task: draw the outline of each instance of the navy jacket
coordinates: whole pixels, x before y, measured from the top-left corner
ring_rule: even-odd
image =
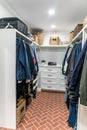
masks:
[[[78,43],[77,43],[75,52],[73,64],[73,68],[71,69],[74,69],[77,62],[82,49],[82,42]]]
[[[83,48],[81,52],[78,60],[74,69],[70,83],[68,89],[68,93],[71,101],[72,103],[75,99],[76,100],[78,101],[79,93],[79,89],[81,76],[83,67],[83,64],[85,56],[87,49],[87,39],[86,41]]]

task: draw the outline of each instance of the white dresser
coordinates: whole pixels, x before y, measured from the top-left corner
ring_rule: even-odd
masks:
[[[40,65],[40,84],[41,90],[48,90],[61,91],[65,91],[66,85],[65,87],[65,82],[64,77],[61,72],[61,66],[60,65],[54,66],[44,65]]]

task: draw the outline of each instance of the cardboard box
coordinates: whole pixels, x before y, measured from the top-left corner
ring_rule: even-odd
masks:
[[[59,37],[57,36],[55,37],[50,37],[50,41],[49,44],[52,45],[58,45],[59,43]]]
[[[35,42],[38,43],[38,35],[33,35],[34,39]]]
[[[74,37],[80,32],[83,27],[83,24],[77,24],[77,25],[74,30]]]
[[[38,33],[33,35],[34,37],[34,41],[40,45],[44,44],[43,43],[44,38],[44,34],[42,33]]]
[[[38,44],[41,45],[43,44],[44,38],[44,34],[42,33],[38,33]]]
[[[73,31],[69,33],[69,42],[71,42],[73,40],[74,36],[74,31]]]

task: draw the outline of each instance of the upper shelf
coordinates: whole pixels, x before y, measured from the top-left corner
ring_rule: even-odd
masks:
[[[69,44],[64,44],[62,45],[51,45],[47,46],[45,45],[41,45],[40,48],[47,48],[45,47],[50,48],[57,48],[64,47],[68,47]]]
[[[33,42],[34,45],[38,47],[40,46],[35,42],[33,41],[28,37],[16,29],[8,28],[10,29],[0,29],[1,30],[3,30],[8,31],[8,30],[16,33],[17,36],[22,38],[27,42]]]
[[[21,36],[22,37],[28,41],[33,42],[34,45],[38,47],[40,46],[35,42],[33,41],[28,37],[22,33],[15,29],[19,36],[20,34]]]
[[[75,42],[81,38],[82,38],[82,35],[85,30],[87,33],[87,23],[82,29],[74,38],[71,42],[71,43]]]

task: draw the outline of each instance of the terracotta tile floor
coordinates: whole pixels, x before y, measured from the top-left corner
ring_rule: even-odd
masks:
[[[43,92],[38,92],[37,94],[37,98],[32,101],[32,103],[28,106],[25,117],[24,118],[20,124],[19,125],[17,129],[18,130],[74,130],[70,127],[69,127],[67,123],[68,113],[66,106],[66,104],[64,102],[64,94],[62,93]],[[9,129],[0,129],[1,130],[11,130]]]

